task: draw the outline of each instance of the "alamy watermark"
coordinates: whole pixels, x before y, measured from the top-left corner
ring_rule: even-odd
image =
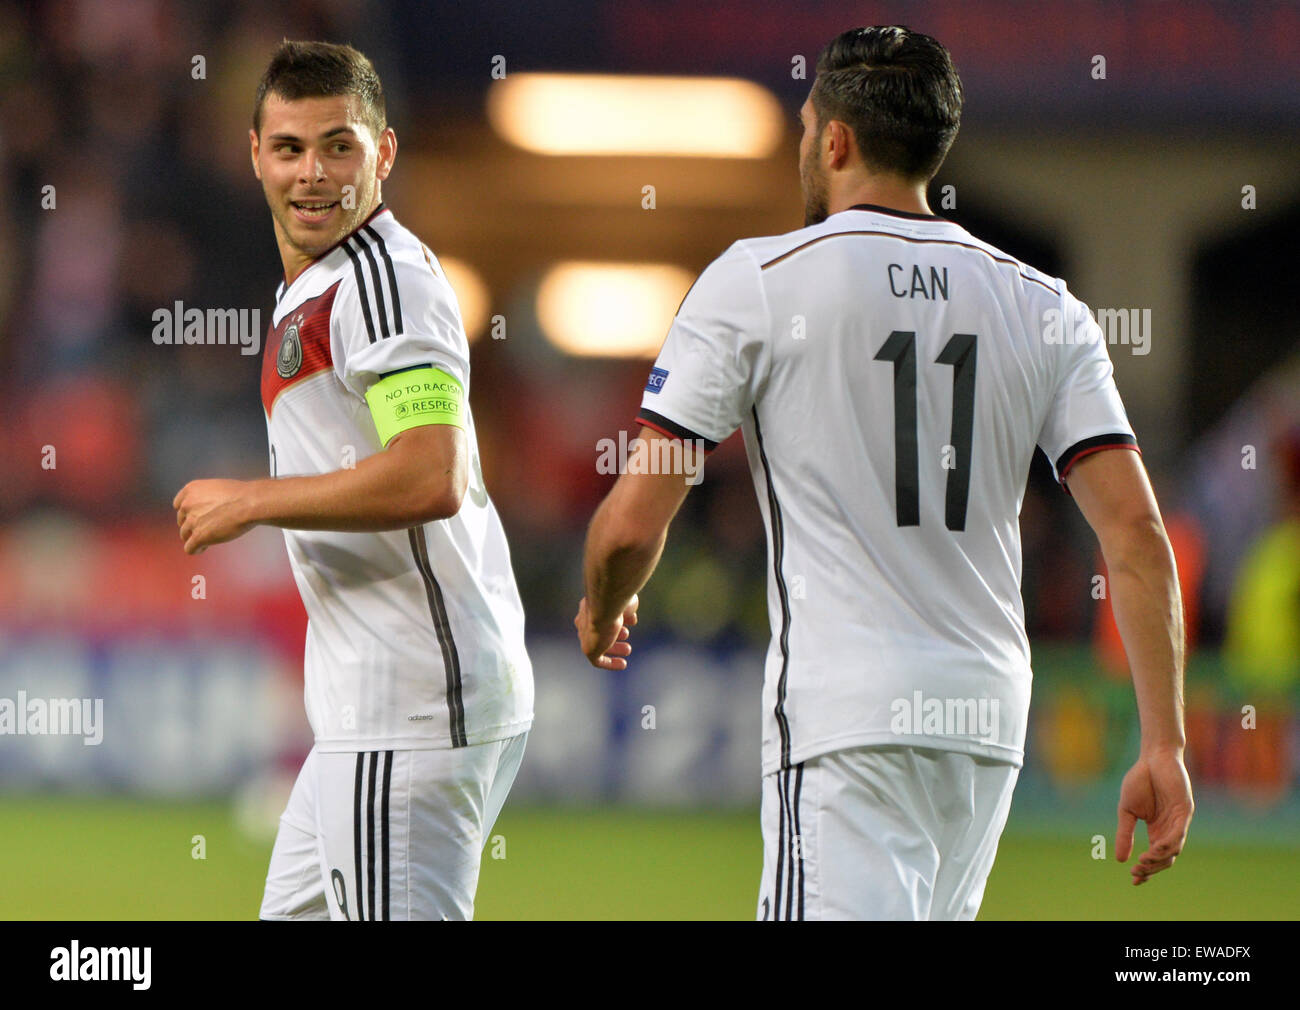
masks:
[[[210,308],[205,310],[194,307],[187,308],[178,299],[171,308],[157,308],[152,315],[153,324],[152,339],[156,345],[239,345],[243,355],[256,355],[260,351],[261,329],[260,309]]]
[[[919,690],[915,690],[910,698],[895,698],[891,703],[890,731],[897,735],[959,737],[974,737],[983,742],[998,742],[1000,699],[983,697],[979,698],[927,697]]]
[[[134,990],[148,990],[151,984],[151,946],[111,947],[83,946],[75,939],[68,945],[51,948],[49,977],[53,981],[113,981],[130,982]]]
[[[701,482],[706,449],[704,439],[658,439],[648,442],[636,437],[629,440],[627,431],[620,431],[618,439],[602,438],[596,442],[597,454],[596,469],[599,474],[678,474],[684,476],[686,484],[695,485]]]
[[[1080,317],[1073,329],[1067,324],[1060,309],[1052,308],[1043,313],[1043,341],[1050,345],[1094,344],[1103,338],[1108,345],[1131,346],[1134,356],[1144,356],[1150,352],[1151,330],[1151,309],[1089,309],[1090,317]]]
[[[16,698],[0,698],[0,735],[34,736],[47,735],[82,736],[84,746],[98,746],[103,741],[103,698],[29,698],[25,690],[18,690]]]

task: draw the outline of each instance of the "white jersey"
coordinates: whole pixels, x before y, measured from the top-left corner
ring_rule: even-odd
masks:
[[[1021,764],[1032,680],[1020,593],[1021,553],[1018,517],[1034,448],[1041,445],[1060,478],[1082,454],[1113,446],[1136,447],[1098,325],[1061,280],[1041,274],[942,218],[862,206],[786,235],[738,241],[703,272],[678,310],[643,398],[639,421],[676,437],[702,439],[709,449],[741,427],[767,533],[772,639],[765,668],[763,768],[767,774],[835,749],[906,742]]]
[[[524,642],[524,617],[500,520],[483,486],[472,412],[466,407],[464,418],[471,473],[461,509],[451,518],[392,532],[283,531],[291,565],[309,619],[305,653],[305,707],[320,752],[460,747],[513,737],[530,727],[533,714],[532,673]],[[364,393],[381,378],[404,369],[431,365],[455,377],[470,393],[468,345],[453,292],[433,255],[381,205],[364,225],[310,265],[279,293],[264,353],[261,392],[267,421],[272,476],[318,475],[354,465],[382,448]]]

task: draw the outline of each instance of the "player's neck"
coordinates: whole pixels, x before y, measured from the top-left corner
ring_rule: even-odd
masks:
[[[283,266],[286,290],[297,278],[315,259],[281,239],[278,244]]]
[[[891,177],[877,175],[858,178],[839,187],[833,185],[828,202],[828,212],[832,214],[865,204],[913,214],[932,215],[927,199],[925,182],[913,184]]]

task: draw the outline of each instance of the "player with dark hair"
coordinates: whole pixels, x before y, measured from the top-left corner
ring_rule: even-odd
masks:
[[[533,685],[523,634],[524,619],[501,523],[483,485],[469,394],[469,348],[454,294],[435,256],[382,203],[381,186],[393,168],[398,142],[387,124],[381,82],[369,60],[349,46],[285,41],[276,51],[258,89],[250,138],[252,165],[266,196],[284,269],[266,342],[260,391],[270,440],[270,479],[191,481],[173,501],[187,554],[233,539],[259,523],[281,527],[308,618],[304,697],[315,740],[281,819],[260,914],[263,919],[470,919],[483,848],[517,772],[532,719]]]
[[[961,82],[944,47],[931,37],[899,28],[853,30],[836,37],[820,55],[809,100],[819,136],[826,123],[839,122],[852,134],[863,167],[872,175],[899,179],[913,189],[916,182],[922,182],[921,198],[924,203],[924,186],[936,174],[957,135],[964,96]],[[814,160],[801,157],[801,175],[806,197],[806,225],[822,222],[828,214],[827,177]]]
[[[678,310],[642,399],[638,447],[655,460],[672,459],[664,440],[680,439],[704,454],[741,427],[768,539],[771,629],[763,697],[763,872],[757,911],[760,918],[971,919],[978,911],[1023,757],[1031,675],[1020,588],[1019,511],[1035,446],[1041,447],[1097,534],[1108,566],[1114,611],[1131,664],[1141,721],[1141,751],[1121,787],[1116,857],[1128,861],[1137,819],[1146,820],[1150,846],[1131,870],[1135,885],[1172,864],[1184,842],[1194,804],[1184,763],[1182,611],[1172,551],[1118,392],[1101,330],[1062,280],[1044,275],[929,211],[925,192],[958,131],[963,91],[946,49],[931,37],[891,25],[845,31],[825,49],[801,117],[800,169],[807,227],[785,235],[738,241],[703,272]],[[598,668],[624,669],[640,591],[656,567],[672,519],[690,487],[685,474],[630,463],[592,520],[585,551],[586,594],[575,620],[582,650]]]

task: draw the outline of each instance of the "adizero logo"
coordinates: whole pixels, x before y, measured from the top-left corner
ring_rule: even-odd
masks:
[[[51,950],[50,978],[55,981],[130,981],[134,990],[148,990],[151,983],[151,947],[82,947],[78,941],[72,940],[69,947],[56,947]]]
[[[891,704],[891,732],[897,735],[960,737],[975,737],[979,742],[998,743],[999,715],[999,698],[954,698],[926,697],[917,689],[910,698],[895,698]]]

